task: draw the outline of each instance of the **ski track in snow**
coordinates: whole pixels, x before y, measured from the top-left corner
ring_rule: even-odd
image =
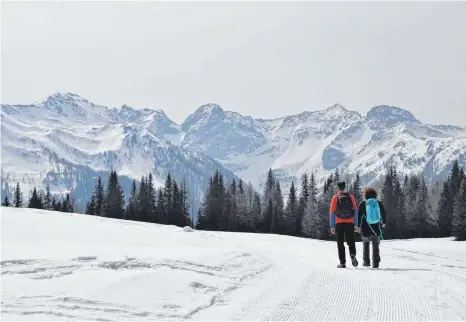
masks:
[[[445,239],[394,240],[381,242],[381,265],[379,269],[348,266],[347,270],[335,268],[338,260],[336,243],[283,236],[196,231],[188,232],[176,227],[127,222],[79,215],[70,215],[1,208],[2,229],[1,294],[2,320],[86,320],[103,321],[126,320],[199,320],[328,321],[428,321],[445,320],[466,321],[466,244]],[[362,265],[362,244],[357,243],[358,259]]]

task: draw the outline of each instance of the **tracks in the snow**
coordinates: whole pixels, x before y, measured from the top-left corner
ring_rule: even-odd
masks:
[[[322,265],[322,262],[291,262],[281,268],[277,266],[270,276],[269,283],[253,298],[228,317],[232,320],[301,321],[341,320],[352,321],[420,321],[457,320],[466,321],[466,283],[465,274],[456,263],[448,264],[448,258],[440,256],[433,257],[431,262],[421,260],[429,254],[410,252],[403,260],[387,251],[384,255],[384,260],[380,269],[353,268],[339,269]]]
[[[102,260],[95,256],[83,256],[67,260],[29,259],[25,260],[2,260],[2,276],[27,278],[34,284],[34,280],[47,279],[59,279],[71,274],[75,277],[82,272],[84,281],[89,272],[95,273],[103,270],[116,271],[124,271],[122,277],[134,276],[129,283],[134,282],[136,277],[141,276],[143,280],[153,284],[142,287],[157,288],[161,276],[179,276],[183,278],[190,276],[186,280],[186,284],[177,284],[175,291],[181,294],[166,300],[153,302],[153,306],[148,307],[144,310],[135,306],[129,306],[121,305],[121,297],[114,302],[99,301],[92,298],[83,298],[75,296],[63,296],[55,294],[51,290],[41,289],[39,294],[28,296],[14,297],[2,292],[2,318],[25,316],[34,316],[46,319],[56,318],[68,320],[113,320],[117,319],[126,320],[188,320],[200,312],[222,303],[224,297],[241,286],[246,281],[269,270],[273,266],[261,257],[247,252],[231,251],[217,263],[210,265],[200,262],[170,259],[162,260],[148,260],[132,257],[126,257],[120,260]],[[126,291],[138,293],[137,286],[122,284],[128,287]],[[122,280],[115,284],[111,283],[108,287],[129,282]],[[159,293],[155,292],[154,295],[163,297],[163,289]],[[79,279],[67,280],[67,283],[76,283]],[[114,291],[122,293],[117,286]],[[69,294],[66,288],[62,293]],[[189,302],[182,302],[185,298]],[[173,291],[167,288],[167,292]],[[141,289],[142,294],[146,291]]]
[[[77,297],[57,296],[25,296],[16,299],[14,303],[2,303],[2,314],[6,314],[28,316],[41,316],[45,319],[52,317],[71,319],[86,320],[113,321],[116,316],[127,319],[140,319],[142,318],[155,319],[167,318],[167,316],[159,315],[130,306],[121,304],[116,304],[108,302],[92,300]]]

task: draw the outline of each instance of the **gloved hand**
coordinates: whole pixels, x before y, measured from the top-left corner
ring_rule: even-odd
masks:
[[[335,234],[335,228],[331,228],[331,231],[330,229],[331,234]]]

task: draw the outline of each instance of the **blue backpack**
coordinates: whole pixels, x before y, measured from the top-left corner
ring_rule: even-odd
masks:
[[[380,222],[381,218],[381,214],[378,200],[374,198],[371,198],[366,200],[366,220],[368,224],[376,224]]]

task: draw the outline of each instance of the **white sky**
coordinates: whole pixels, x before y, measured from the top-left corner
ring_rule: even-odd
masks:
[[[336,103],[365,114],[372,106],[382,104],[395,105],[411,111],[421,121],[434,124],[452,124],[466,126],[466,2],[361,2],[357,3],[329,2],[180,2],[172,3],[150,2],[18,2],[2,3],[2,103],[15,104],[31,103],[56,92],[74,92],[94,102],[112,107],[127,104],[137,108],[163,109],[174,121],[181,122],[200,105],[214,101],[226,109],[255,117],[270,118],[302,112],[323,109]]]

